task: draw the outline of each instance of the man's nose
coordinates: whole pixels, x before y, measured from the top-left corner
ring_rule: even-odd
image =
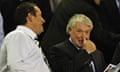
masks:
[[[82,38],[86,39],[87,41],[88,39],[88,37],[85,32],[82,32]]]
[[[44,24],[45,22],[45,20],[42,16],[41,20]]]

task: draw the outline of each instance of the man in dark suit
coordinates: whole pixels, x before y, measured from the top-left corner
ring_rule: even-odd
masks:
[[[73,14],[78,13],[83,13],[90,17],[97,26],[99,27],[98,17],[96,13],[96,8],[95,10],[94,6],[97,7],[97,6],[94,2],[93,0],[75,0],[77,1],[71,0],[63,0],[59,5],[56,10],[50,23],[47,31],[43,39],[41,45],[43,46],[41,47],[47,48],[66,39],[67,35],[65,31],[67,22],[68,22],[69,16],[70,18]]]
[[[68,20],[73,14],[77,13],[81,13],[85,14],[91,18],[95,26],[95,29],[101,30],[101,27],[99,23],[98,17],[96,13],[96,8],[93,7],[97,7],[97,6],[93,0],[75,0],[77,1],[71,0],[63,0],[58,6],[52,18],[47,31],[46,32],[41,42],[41,45],[44,50],[44,51],[47,56],[47,48],[51,47],[53,45],[65,40],[68,35],[67,36],[66,32],[65,28],[66,30],[66,25],[68,21]],[[100,37],[100,36],[96,34],[96,37]],[[94,31],[97,32],[97,31],[98,30]],[[95,36],[94,39],[96,39]]]
[[[94,28],[92,32],[91,33],[91,40],[96,43],[97,48],[101,50],[105,56],[105,60],[106,60],[108,64],[109,62],[110,61],[112,56],[111,54],[108,50],[108,49],[113,43],[114,41],[115,45],[117,41],[115,40],[120,40],[120,35],[116,35],[113,33],[110,32],[112,31],[107,31],[104,29],[103,28],[98,15],[98,5],[99,5],[101,0],[75,0],[77,1],[71,0],[63,0],[59,5],[56,10],[56,11],[53,16],[53,18],[52,18],[47,31],[46,32],[45,36],[44,36],[42,41],[41,44],[42,48],[44,48],[46,52],[45,52],[47,55],[47,48],[51,47],[53,45],[65,40],[68,36],[65,31],[67,22],[68,22],[69,16],[70,18],[73,14],[78,13],[82,13],[86,15],[91,18],[92,21],[95,27]],[[108,54],[107,54],[108,52],[110,53]]]
[[[104,63],[104,58],[101,52],[97,49],[96,48],[95,44],[90,40],[90,34],[93,28],[93,26],[92,21],[88,17],[83,14],[75,14],[75,15],[71,17],[68,23],[66,28],[66,32],[68,33],[70,37],[65,41],[55,45],[53,47],[49,48],[48,60],[50,64],[50,66],[53,71],[54,72],[103,72],[105,61]]]

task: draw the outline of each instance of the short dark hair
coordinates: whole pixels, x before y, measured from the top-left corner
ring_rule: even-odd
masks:
[[[34,3],[30,2],[25,2],[21,3],[21,4],[17,6],[15,13],[15,18],[14,16],[15,24],[20,25],[24,25],[26,21],[26,16],[27,18],[28,13],[30,13],[35,16],[36,16],[36,12],[34,8],[34,6],[38,6]]]

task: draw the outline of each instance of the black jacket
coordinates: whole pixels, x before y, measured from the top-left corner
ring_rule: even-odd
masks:
[[[52,67],[53,72],[93,72],[93,70],[91,66],[90,67],[91,61],[93,61],[95,66],[96,72],[103,72],[105,61],[104,63],[104,58],[102,54],[99,50],[97,50],[93,53],[90,55],[84,50],[82,49],[78,50],[70,41],[67,40],[63,42],[56,45],[55,45],[49,49],[48,61],[49,61],[51,69]]]

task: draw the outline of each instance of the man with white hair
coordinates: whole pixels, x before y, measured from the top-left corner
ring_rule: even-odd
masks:
[[[91,20],[90,19],[90,18],[83,14],[75,14],[75,15],[71,17],[67,25],[66,29],[67,33],[69,36],[66,41],[62,42],[52,46],[52,47],[49,48],[48,56],[48,60],[53,71],[54,72],[103,72],[105,61],[104,63],[104,59],[102,54],[97,48],[96,50],[96,46],[90,39],[90,34],[93,28],[93,25]]]

